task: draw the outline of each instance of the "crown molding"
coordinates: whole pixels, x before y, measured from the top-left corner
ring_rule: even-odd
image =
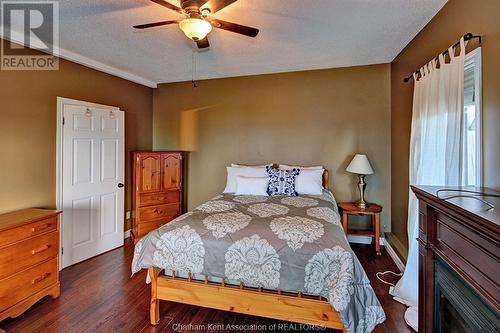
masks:
[[[145,86],[153,88],[157,88],[157,83],[137,75],[116,68],[94,60],[71,51],[59,48],[59,57],[73,62],[96,70],[119,77]]]
[[[103,63],[74,52],[62,48],[58,48],[57,57],[106,73],[118,77],[125,79],[129,81],[153,88],[157,88],[157,83],[148,79],[117,68]],[[23,34],[12,30],[10,38],[6,36],[2,28],[0,36],[2,39],[19,44],[23,44]]]

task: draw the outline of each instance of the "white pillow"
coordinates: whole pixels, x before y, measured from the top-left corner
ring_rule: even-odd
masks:
[[[316,170],[300,169],[300,173],[296,178],[295,191],[300,195],[321,195],[323,191],[323,169]]]
[[[266,168],[258,167],[226,167],[227,171],[227,181],[226,186],[223,192],[226,193],[235,193],[237,185],[236,180],[236,176],[253,177],[259,177],[263,178],[268,177],[268,172],[267,174]]]
[[[267,191],[269,182],[269,177],[251,177],[237,176],[236,179],[237,186],[236,187],[236,195],[255,195],[266,196],[268,195]]]
[[[281,169],[290,170],[296,168],[296,169],[305,170],[323,170],[323,167],[321,166],[313,166],[307,167],[297,166],[293,166],[282,164],[280,164],[279,167]]]
[[[300,173],[295,180],[295,188],[296,192],[300,195],[321,195],[323,190],[323,174],[324,170],[323,167],[296,167],[285,165],[280,165],[280,169],[284,169],[287,170],[291,169],[296,168],[300,169]]]

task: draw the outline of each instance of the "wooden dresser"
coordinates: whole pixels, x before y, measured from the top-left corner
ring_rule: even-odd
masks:
[[[58,216],[60,212],[54,210],[36,209],[26,209],[0,215],[0,321],[6,318],[18,316],[43,297],[49,295],[56,299],[60,293],[58,254],[59,250],[59,229]]]
[[[170,221],[181,214],[182,210],[183,186],[182,178],[183,162],[183,153],[179,152],[157,151],[153,152],[149,151],[141,151],[139,152],[133,152],[133,187],[132,220],[132,237],[135,243],[146,234],[153,230]]]
[[[419,200],[419,310],[418,330],[425,333],[452,332],[500,332],[500,196],[500,192],[485,188],[461,188],[492,195],[478,197],[494,204],[495,208],[491,209],[487,204],[476,199],[452,196],[472,194],[467,192],[445,191],[437,192],[443,188],[432,186],[412,186],[413,191]],[[456,191],[460,188],[450,188]]]

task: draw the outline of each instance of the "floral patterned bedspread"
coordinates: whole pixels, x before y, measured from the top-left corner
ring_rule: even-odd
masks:
[[[241,281],[247,286],[317,295],[327,298],[334,309],[338,311],[348,332],[358,333],[371,332],[377,324],[385,321],[385,314],[360,263],[350,247],[343,231],[334,196],[325,190],[322,195],[293,197],[277,196],[239,196],[224,194],[214,198],[147,235],[136,244],[132,266],[133,273],[145,268],[156,267],[165,269],[168,274],[173,270],[181,276],[191,272],[194,278],[203,278],[206,273],[211,279],[224,279],[226,283],[238,285]]]

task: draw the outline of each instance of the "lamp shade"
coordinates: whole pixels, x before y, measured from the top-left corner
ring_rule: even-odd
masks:
[[[353,173],[358,174],[364,175],[373,174],[374,172],[370,164],[366,155],[362,154],[356,154],[346,169],[346,171]]]
[[[212,25],[207,21],[203,19],[195,18],[186,18],[179,23],[180,28],[184,33],[187,37],[195,41],[204,39],[207,35],[212,29]]]

